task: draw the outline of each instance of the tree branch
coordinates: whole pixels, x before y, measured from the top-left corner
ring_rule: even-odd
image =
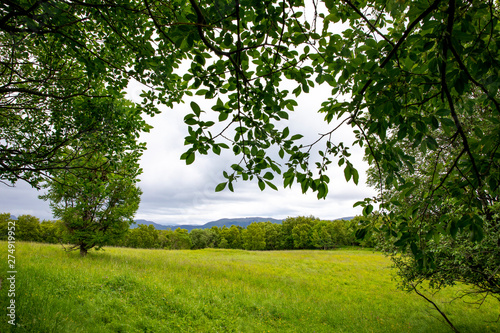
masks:
[[[394,48],[395,46],[393,42],[389,39],[375,27],[363,13],[349,0],[341,0],[345,3],[350,7],[359,15],[360,15],[363,20],[369,25],[372,30],[376,32]]]
[[[441,0],[436,0],[412,22],[409,25],[403,34],[403,35],[398,41],[391,51],[378,67],[383,68],[388,64],[391,59],[396,53],[402,44],[413,30],[420,21],[422,20],[434,10],[438,8],[438,4],[439,4]],[[365,93],[369,86],[373,83],[373,79],[369,79],[362,88],[355,98],[359,99],[358,105],[352,117],[353,119],[356,118],[360,108],[361,101]]]
[[[434,307],[441,315],[446,321],[455,333],[460,333],[458,330],[451,322],[445,314],[445,313],[440,310],[440,309],[434,302],[418,291],[418,290],[412,283],[411,286],[417,295],[421,296],[423,298],[428,302],[432,304]]]

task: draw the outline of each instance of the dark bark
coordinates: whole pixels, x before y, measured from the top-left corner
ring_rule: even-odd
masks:
[[[86,257],[86,256],[88,252],[87,248],[82,244],[81,246],[80,244],[80,254],[82,257]]]

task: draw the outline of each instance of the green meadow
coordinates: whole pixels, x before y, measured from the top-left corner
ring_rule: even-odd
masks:
[[[16,243],[16,326],[9,325],[6,308],[9,303],[7,277],[7,242],[0,242],[0,276],[2,280],[0,300],[3,311],[0,326],[0,332],[72,332],[288,332],[447,332],[451,331],[438,314],[426,301],[414,294],[398,290],[391,262],[381,254],[367,250],[345,249],[326,251],[276,251],[266,252],[214,249],[176,251],[109,248],[99,252],[91,251],[85,259],[76,252],[67,253],[59,246],[34,243]],[[461,332],[500,332],[500,324],[497,320],[500,310],[498,302],[489,299],[479,309],[461,300],[451,301],[459,295],[461,290],[459,286],[430,295]]]

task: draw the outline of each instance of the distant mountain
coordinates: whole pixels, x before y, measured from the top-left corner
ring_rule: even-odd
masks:
[[[154,222],[145,220],[135,220],[136,224],[131,226],[132,229],[137,228],[139,224],[148,225],[153,225],[156,229],[161,230],[165,230],[170,229],[174,230],[178,228],[185,229],[189,231],[196,229],[206,229],[215,226],[222,228],[224,225],[229,228],[233,225],[240,226],[244,228],[251,224],[253,222],[264,222],[269,221],[273,223],[280,223],[283,221],[271,218],[252,217],[247,218],[221,219],[216,221],[212,221],[202,225],[164,225],[158,224]]]
[[[137,226],[141,224],[144,225],[152,225],[158,230],[165,230],[173,226],[167,226],[155,223],[155,222],[139,219],[140,220],[135,220],[135,223],[137,224],[131,225],[131,227],[129,228],[133,229],[139,227]]]
[[[225,225],[228,229],[233,225],[240,226],[245,228],[253,222],[266,222],[268,221],[272,223],[281,224],[283,220],[273,219],[274,218],[251,217],[247,217],[245,218],[225,218],[214,221],[212,221],[202,225],[164,225],[158,224],[154,222],[145,220],[135,220],[136,224],[131,226],[132,229],[137,228],[139,224],[146,225],[152,225],[158,230],[165,230],[170,229],[174,230],[178,228],[185,229],[189,231],[196,229],[205,229],[210,228],[214,226],[221,228]],[[353,216],[347,217],[339,218],[336,220],[350,220],[354,218]]]
[[[345,217],[334,219],[337,220],[351,220],[356,216],[351,216],[347,217]]]
[[[272,223],[281,224],[282,220],[275,219],[271,218],[253,217],[248,217],[246,218],[238,218],[230,219],[226,218],[215,221],[209,222],[203,225],[203,228],[211,228],[212,226],[216,226],[220,228],[224,226],[224,225],[229,228],[232,225],[240,226],[245,228],[253,222],[268,222],[268,221]]]

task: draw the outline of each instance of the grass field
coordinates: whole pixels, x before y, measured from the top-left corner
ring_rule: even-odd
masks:
[[[7,323],[6,308],[10,299],[7,294],[7,242],[0,242],[0,277],[2,281],[0,300],[3,311],[0,324],[0,332],[72,333],[81,332],[285,332],[450,332],[449,328],[428,304],[418,296],[397,290],[389,260],[380,254],[365,250],[251,252],[235,250],[206,250],[186,251],[142,250],[118,248],[106,248],[104,252],[91,251],[87,258],[80,258],[78,253],[65,253],[60,246],[30,243],[16,243],[16,327]],[[458,287],[441,292],[433,297],[461,332],[500,332],[500,323],[496,321],[500,310],[498,302],[490,300],[479,309],[459,301],[449,302],[459,291]]]

